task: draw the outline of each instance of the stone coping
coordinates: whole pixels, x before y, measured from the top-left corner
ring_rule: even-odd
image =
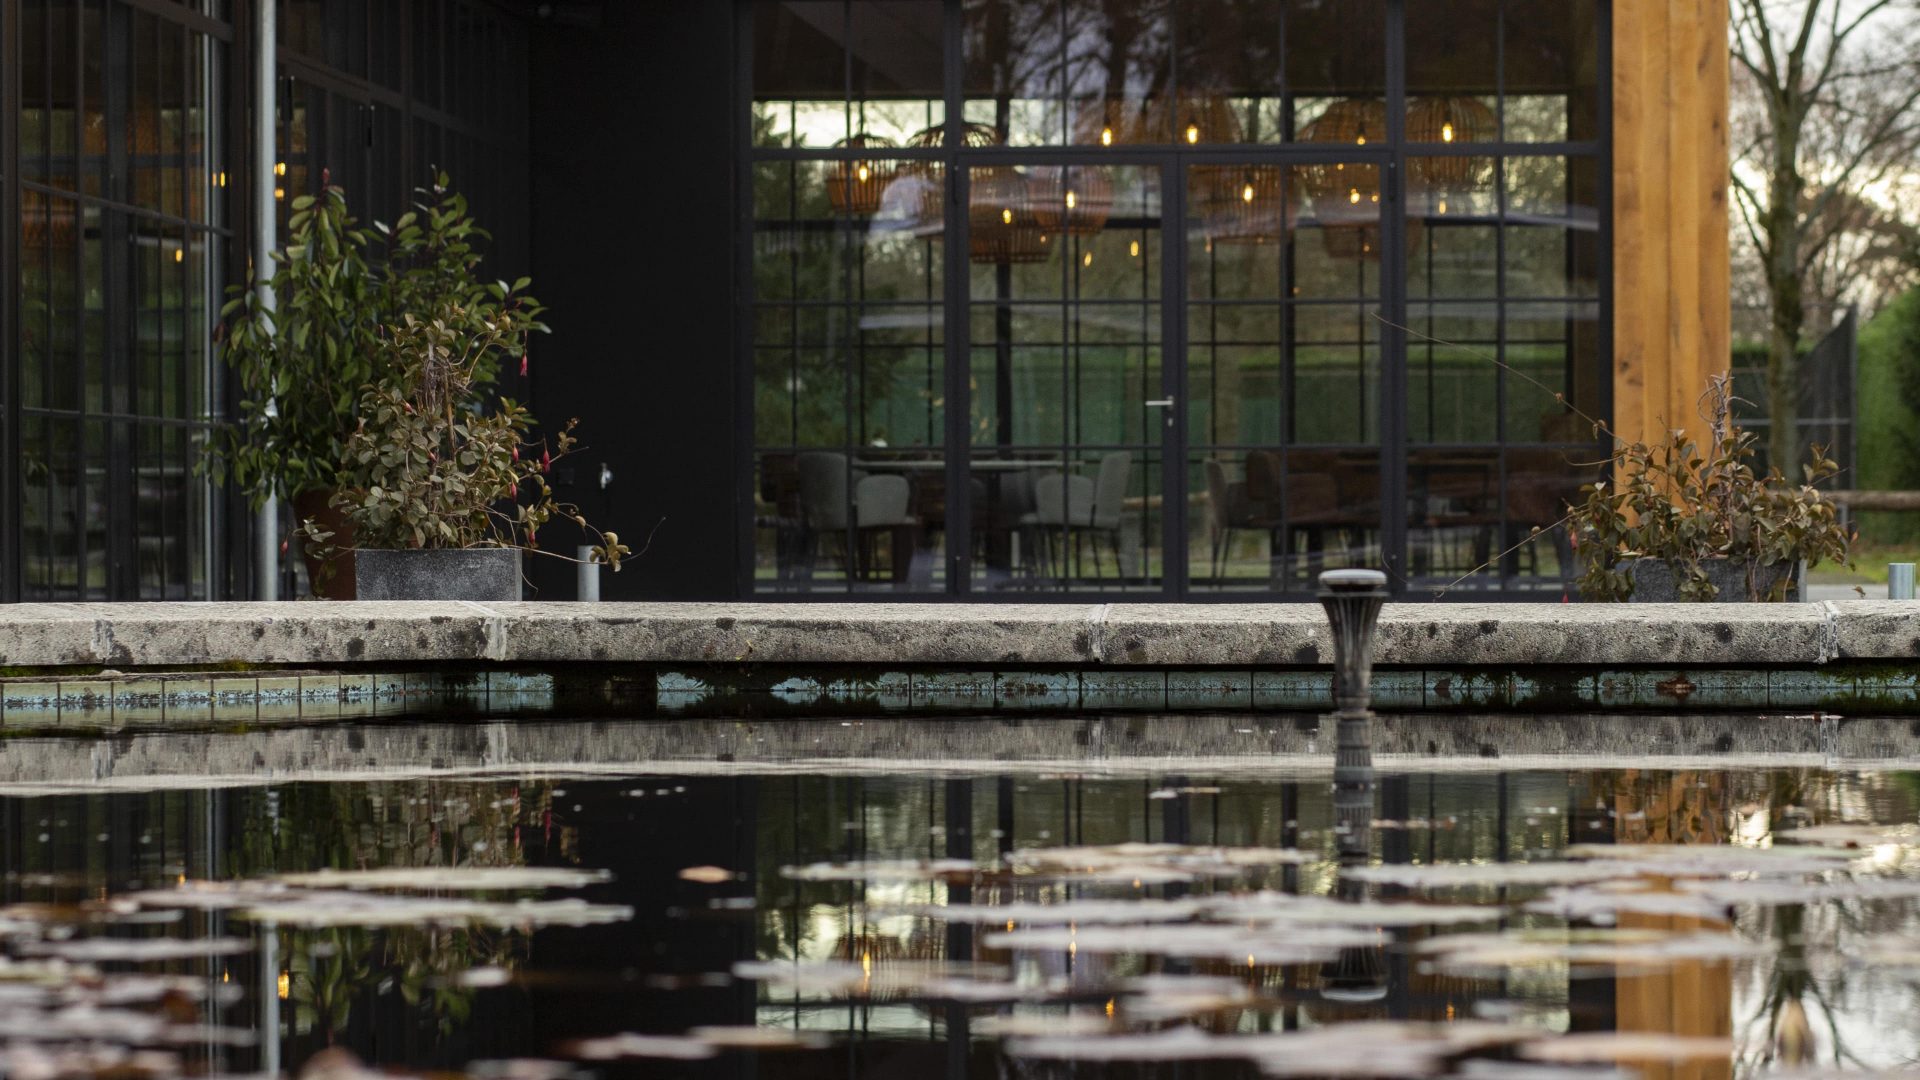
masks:
[[[486,663],[789,664],[1322,667],[1331,655],[1324,615],[1316,604],[572,603],[285,602],[269,603],[20,604],[0,607],[0,667],[45,669],[73,667],[154,668],[231,664],[316,666],[442,662]],[[1808,603],[1703,605],[1393,604],[1383,612],[1375,662],[1386,666],[1683,665],[1810,666],[1842,660],[1920,659],[1920,602],[1861,600]]]

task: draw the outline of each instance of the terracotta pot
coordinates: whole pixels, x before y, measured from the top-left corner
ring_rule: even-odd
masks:
[[[314,520],[333,534],[332,542],[339,550],[329,559],[320,559],[306,545],[302,545],[302,555],[314,595],[323,599],[351,600],[356,598],[356,579],[352,550],[356,533],[350,520],[329,504],[334,491],[304,491],[293,498],[293,505],[298,522]]]

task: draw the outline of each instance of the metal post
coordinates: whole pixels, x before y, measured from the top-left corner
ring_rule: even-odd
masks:
[[[1915,600],[1915,563],[1890,563],[1888,567],[1888,600]]]
[[[577,592],[577,600],[583,602],[598,602],[600,598],[600,566],[594,559],[593,547],[589,545],[579,545],[576,550]]]
[[[254,227],[252,264],[258,310],[269,319],[275,308],[275,297],[269,282],[272,275],[277,213],[275,198],[275,122],[277,111],[276,76],[277,33],[275,0],[254,0],[256,11],[254,51],[253,152]],[[273,601],[279,599],[279,513],[277,499],[270,495],[255,515],[254,594],[258,600]],[[268,416],[278,412],[272,396],[264,404]]]
[[[1364,860],[1368,856],[1373,805],[1374,770],[1371,758],[1370,676],[1372,639],[1378,614],[1387,596],[1386,576],[1377,570],[1343,569],[1321,573],[1319,598],[1331,623],[1334,654],[1334,693],[1336,706],[1337,742],[1333,798],[1340,855]]]
[[[1337,849],[1341,868],[1365,866],[1370,860],[1375,778],[1371,756],[1372,714],[1370,710],[1371,649],[1377,618],[1388,595],[1386,575],[1376,570],[1344,569],[1322,572],[1318,597],[1327,613],[1332,630],[1337,736],[1333,799]],[[1384,938],[1377,944],[1342,948],[1335,960],[1323,965],[1321,995],[1330,1000],[1349,1002],[1375,1001],[1387,996],[1389,985]],[[1368,885],[1342,873],[1335,883],[1338,896],[1351,902],[1367,901]]]

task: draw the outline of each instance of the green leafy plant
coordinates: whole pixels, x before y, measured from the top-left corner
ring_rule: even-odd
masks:
[[[345,190],[324,180],[321,193],[293,199],[285,248],[273,254],[271,311],[252,283],[234,287],[221,315],[225,323],[221,351],[241,387],[240,416],[210,443],[208,463],[217,481],[229,476],[259,504],[270,496],[292,498],[308,492],[329,493],[338,488],[347,442],[355,430],[363,388],[385,376],[391,355],[382,345],[383,331],[411,312],[457,313],[458,329],[470,333],[501,317],[511,301],[525,329],[544,332],[523,277],[514,287],[480,278],[481,242],[489,238],[442,172],[430,187],[418,191],[415,206],[392,223],[364,228],[350,213]],[[493,383],[503,362],[525,359],[524,339],[518,354],[488,353],[472,374],[479,385]]]
[[[207,459],[217,481],[229,476],[260,505],[270,496],[288,497],[331,488],[353,421],[353,411],[361,388],[374,378],[383,295],[378,275],[367,255],[370,236],[349,213],[343,190],[327,185],[319,196],[300,196],[293,201],[286,248],[273,254],[274,267],[268,280],[276,305],[269,310],[251,282],[234,288],[223,312],[222,356],[237,378],[242,396],[238,419],[215,435]]]
[[[1715,376],[1703,398],[1702,414],[1709,428],[1706,440],[1696,440],[1677,428],[1656,444],[1615,440],[1610,479],[1582,486],[1583,500],[1572,508],[1568,521],[1581,553],[1580,592],[1586,599],[1625,601],[1634,590],[1628,563],[1639,558],[1661,559],[1673,566],[1684,600],[1714,600],[1717,591],[1702,564],[1723,558],[1745,568],[1749,599],[1784,599],[1791,579],[1781,578],[1761,595],[1755,584],[1760,568],[1782,564],[1847,561],[1853,534],[1838,520],[1836,504],[1813,486],[1838,471],[1819,446],[1812,449],[1804,483],[1790,485],[1775,468],[1762,477],[1751,468],[1758,438],[1733,423],[1727,376]]]
[[[619,569],[621,558],[631,552],[615,533],[593,529],[575,505],[557,501],[548,480],[553,463],[575,450],[574,421],[569,421],[549,444],[529,438],[535,421],[523,406],[504,397],[489,409],[482,393],[483,374],[503,356],[520,354],[540,308],[524,302],[516,289],[502,286],[490,313],[482,317],[452,301],[426,319],[410,314],[382,334],[380,345],[385,376],[363,390],[355,428],[346,441],[333,507],[352,524],[357,548],[405,549],[510,546],[539,552],[538,531],[555,518],[566,518],[595,538],[590,559]],[[301,526],[304,537],[322,550],[333,550],[334,535],[311,518]]]

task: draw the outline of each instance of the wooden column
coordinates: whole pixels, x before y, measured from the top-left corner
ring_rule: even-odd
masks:
[[[1700,429],[1698,405],[1708,374],[1727,371],[1730,363],[1728,52],[1728,0],[1612,0],[1614,332],[1613,421],[1617,434],[1629,440],[1654,439],[1670,428]]]

